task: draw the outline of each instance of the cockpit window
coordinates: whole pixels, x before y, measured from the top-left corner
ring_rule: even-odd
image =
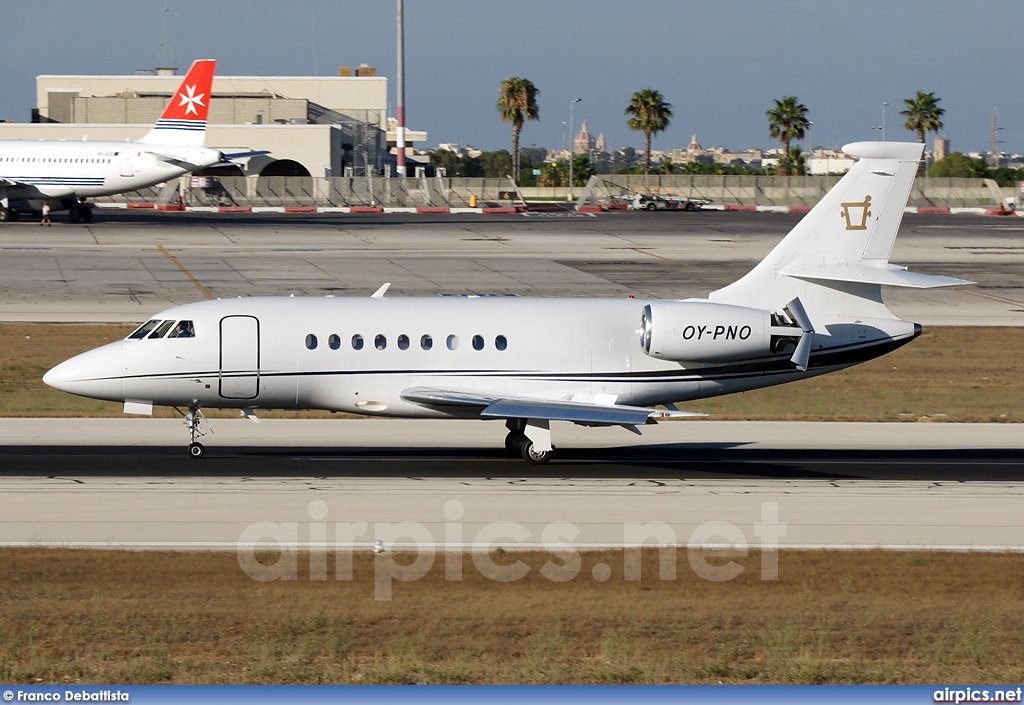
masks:
[[[145,323],[130,335],[129,334],[128,339],[142,339],[154,328],[161,322],[155,319]]]
[[[177,323],[168,336],[168,339],[173,338],[195,338],[195,333],[193,321],[187,320],[182,320]]]
[[[158,339],[163,337],[171,327],[175,321],[172,320],[163,321],[148,337],[150,339]]]

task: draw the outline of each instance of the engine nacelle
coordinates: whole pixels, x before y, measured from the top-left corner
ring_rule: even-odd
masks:
[[[655,302],[645,306],[641,319],[640,342],[645,353],[653,358],[682,362],[722,362],[763,358],[771,355],[771,315],[769,311],[733,305],[699,301],[689,302]]]

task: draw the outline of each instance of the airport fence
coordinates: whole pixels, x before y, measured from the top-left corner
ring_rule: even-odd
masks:
[[[181,178],[162,186],[94,199],[98,203],[147,203],[171,205],[180,202],[187,206],[234,207],[358,207],[455,208],[524,205],[523,192],[508,178],[413,177],[405,178],[374,176],[332,177],[228,177]],[[729,206],[812,207],[837,183],[841,176],[702,176],[647,175],[593,175],[577,200],[577,206],[603,206],[630,201],[635,194],[701,200]],[[922,208],[996,208],[1007,196],[991,179],[943,178],[917,178],[907,206]]]
[[[162,186],[94,199],[99,203],[148,203],[170,205],[178,203],[179,195],[182,204],[188,206],[233,207],[372,207],[449,208],[526,205],[520,192],[510,178],[413,177],[405,178],[374,176],[329,177],[289,177],[279,176],[259,177],[232,176],[228,177],[184,177]]]
[[[784,207],[814,206],[839,180],[841,175],[817,176],[755,176],[733,175],[714,176],[688,175],[616,175],[592,175],[577,202],[577,206],[602,206],[628,202],[637,194],[677,199],[705,200],[722,205]],[[998,207],[1002,197],[999,186],[991,179],[942,178],[918,177],[907,206],[921,208]]]

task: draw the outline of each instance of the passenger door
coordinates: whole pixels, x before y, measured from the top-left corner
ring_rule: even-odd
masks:
[[[254,399],[258,396],[260,359],[259,336],[259,323],[257,318],[250,316],[229,316],[222,319],[220,325],[220,396],[229,399]]]

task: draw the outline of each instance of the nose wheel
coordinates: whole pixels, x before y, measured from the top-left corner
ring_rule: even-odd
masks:
[[[203,457],[205,453],[205,446],[196,440],[206,435],[212,431],[208,424],[206,419],[199,406],[189,406],[189,412],[184,417],[184,423],[189,430],[190,442],[188,449],[188,453],[191,458],[198,459]]]

